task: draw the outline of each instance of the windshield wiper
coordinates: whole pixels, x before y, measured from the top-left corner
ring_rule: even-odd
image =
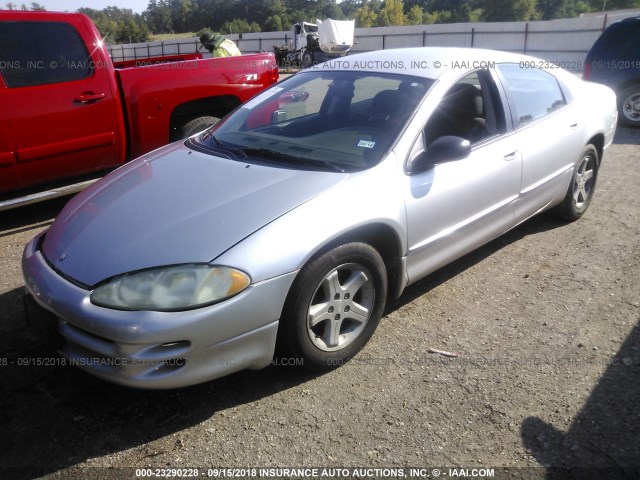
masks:
[[[259,158],[273,160],[281,160],[294,165],[302,165],[314,167],[319,167],[339,173],[345,173],[345,170],[335,163],[325,160],[313,160],[284,153],[263,148],[245,148],[237,150],[248,156],[255,156]]]
[[[211,134],[210,133],[210,137],[215,143],[218,147],[224,148],[224,146],[223,142],[222,142],[215,137],[215,135]]]
[[[212,143],[206,147],[217,152],[223,152],[227,155],[238,160],[242,158],[246,158],[246,155],[241,148],[234,148],[219,140],[214,134],[207,132],[202,136],[200,140],[203,141],[211,139]]]

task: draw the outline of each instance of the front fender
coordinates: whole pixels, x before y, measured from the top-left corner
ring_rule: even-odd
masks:
[[[400,251],[403,256],[407,249],[407,233],[404,203],[400,188],[399,175],[404,175],[397,169],[395,157],[391,156],[372,169],[350,175],[348,179],[292,210],[256,232],[213,261],[218,264],[234,266],[243,270],[251,276],[253,283],[298,270],[326,246],[353,232],[372,225],[383,225],[394,231],[400,242]]]

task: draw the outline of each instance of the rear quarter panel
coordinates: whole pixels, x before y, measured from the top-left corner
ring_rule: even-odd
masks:
[[[573,77],[570,86],[580,118],[584,125],[583,132],[585,144],[599,135],[604,136],[603,147],[605,151],[613,141],[616,130],[618,115],[616,100],[616,95],[612,89],[604,85],[585,81]]]

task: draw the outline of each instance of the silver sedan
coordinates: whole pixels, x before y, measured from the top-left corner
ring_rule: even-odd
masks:
[[[120,168],[72,199],[49,229],[25,246],[23,268],[33,324],[49,334],[70,363],[111,382],[142,388],[173,388],[207,381],[242,369],[269,366],[277,349],[279,357],[312,369],[329,369],[355,356],[373,335],[388,300],[399,296],[408,285],[548,208],[571,222],[585,213],[593,197],[599,167],[614,135],[617,117],[615,96],[607,87],[586,83],[569,73],[529,57],[477,49],[425,48],[372,52],[314,66],[261,93],[207,131],[144,156]]]

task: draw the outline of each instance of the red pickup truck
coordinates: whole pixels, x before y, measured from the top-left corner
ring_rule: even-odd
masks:
[[[155,58],[113,64],[100,34],[89,18],[80,14],[41,12],[1,11],[0,16],[0,211],[40,200],[78,191],[99,175],[151,150],[197,132],[278,80],[277,67],[273,53],[202,59],[200,54]]]

